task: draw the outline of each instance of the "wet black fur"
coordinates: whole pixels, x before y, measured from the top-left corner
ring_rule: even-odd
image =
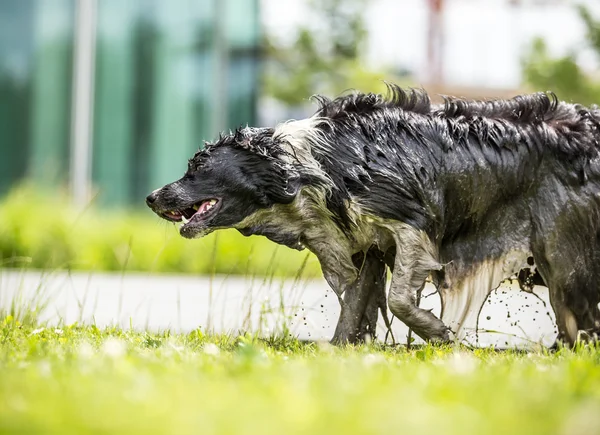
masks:
[[[489,102],[467,101],[447,98],[443,107],[432,107],[425,92],[415,90],[408,92],[390,86],[391,95],[387,98],[373,94],[355,94],[331,100],[320,98],[321,107],[317,114],[331,120],[326,136],[334,149],[330,156],[320,156],[319,160],[327,173],[334,179],[336,188],[330,202],[338,207],[353,196],[381,216],[402,221],[429,232],[438,237],[442,234],[450,236],[467,221],[473,224],[500,201],[509,200],[524,188],[532,188],[541,160],[550,158],[564,165],[562,176],[576,178],[571,181],[578,185],[586,180],[590,160],[597,156],[600,111],[577,106],[575,110],[567,110],[570,106],[558,102],[554,95],[542,93]],[[479,198],[483,189],[488,189],[484,198]],[[344,217],[343,211],[337,214]]]
[[[575,313],[579,329],[599,329],[600,273],[600,163],[599,159],[600,113],[599,109],[562,103],[552,94],[541,93],[520,96],[510,100],[474,101],[446,98],[443,105],[433,106],[425,92],[418,90],[406,91],[391,85],[388,96],[356,93],[331,100],[318,96],[319,108],[316,115],[327,120],[318,126],[329,147],[326,151],[313,154],[333,183],[326,202],[338,225],[349,235],[354,226],[347,209],[348,200],[358,202],[365,214],[404,222],[427,233],[439,249],[441,262],[459,270],[490,258],[497,258],[522,239],[526,239],[542,278],[550,285],[555,303],[562,303]],[[273,129],[244,129],[223,137],[195,155],[184,178],[166,187],[158,209],[178,208],[182,202],[194,203],[204,195],[233,195],[236,199],[220,220],[211,224],[215,227],[230,226],[256,211],[280,203],[290,203],[303,186],[323,184],[323,180],[305,173],[300,163],[282,162],[285,148],[273,135]],[[241,229],[244,234],[262,234],[279,243],[296,248],[302,235],[255,228]],[[439,285],[446,285],[443,272],[438,277]]]
[[[351,198],[361,204],[368,213],[404,222],[427,232],[439,248],[442,263],[454,263],[452,267],[467,269],[471,264],[502,255],[522,235],[530,238],[530,246],[542,277],[553,286],[554,300],[559,299],[574,312],[580,329],[599,330],[600,272],[600,163],[598,158],[600,131],[600,111],[595,107],[591,108],[559,102],[553,94],[540,93],[520,96],[510,100],[474,101],[447,98],[442,106],[432,106],[424,91],[404,91],[392,85],[388,98],[372,94],[354,94],[330,100],[321,97],[318,115],[330,119],[325,131],[333,150],[330,155],[320,157],[320,162],[337,187],[328,201],[346,227],[352,224],[345,217],[342,204]]]

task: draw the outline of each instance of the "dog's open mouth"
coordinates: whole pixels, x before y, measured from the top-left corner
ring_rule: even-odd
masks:
[[[212,198],[197,203],[190,207],[179,210],[172,210],[161,213],[161,216],[170,221],[175,222],[182,222],[184,225],[191,221],[203,221],[215,214],[220,205],[220,200]]]

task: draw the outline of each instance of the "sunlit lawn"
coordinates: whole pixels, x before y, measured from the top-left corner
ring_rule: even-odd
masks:
[[[600,348],[581,347],[575,351],[501,352],[449,347],[431,347],[412,349],[370,346],[337,349],[325,344],[303,343],[293,340],[262,340],[247,336],[206,336],[198,330],[187,335],[155,334],[74,326],[57,328],[25,327],[9,317],[0,322],[0,432],[13,434],[30,433],[82,434],[86,433],[257,434],[352,434],[356,433],[515,434],[585,434],[600,433]]]

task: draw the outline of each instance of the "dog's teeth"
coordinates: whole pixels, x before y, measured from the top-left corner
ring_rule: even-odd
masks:
[[[195,204],[191,207],[196,211],[198,211],[199,207],[197,204]]]
[[[209,203],[211,207],[218,201],[215,199],[211,199]]]
[[[189,221],[190,220],[186,219],[186,217],[182,215],[182,218],[181,216],[183,224],[187,224]]]

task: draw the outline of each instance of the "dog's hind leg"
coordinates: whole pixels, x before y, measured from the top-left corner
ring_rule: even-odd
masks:
[[[600,332],[600,309],[597,305],[600,301],[599,289],[600,275],[600,262],[596,262],[593,254],[583,244],[577,247],[578,252],[571,251],[571,247],[563,244],[561,250],[545,250],[546,256],[534,255],[539,272],[548,286],[551,305],[555,313],[558,332],[557,341],[572,345],[580,338],[586,340],[596,340]]]
[[[375,248],[371,248],[368,252],[355,254],[352,259],[355,266],[360,272],[357,280],[346,288],[343,297],[340,315],[332,341],[337,344],[352,343],[363,340],[367,334],[374,338],[379,306],[379,298],[382,293],[385,298],[386,268],[382,253]]]
[[[600,299],[600,225],[598,221],[600,214],[600,204],[596,204],[596,199],[586,198],[578,192],[576,197],[573,193],[561,195],[569,200],[565,205],[551,203],[546,205],[546,209],[539,212],[534,222],[534,237],[532,241],[533,254],[538,271],[548,286],[551,304],[556,316],[558,331],[558,340],[572,346],[577,341],[580,330],[591,336],[600,331],[600,312],[598,306]]]
[[[443,268],[436,258],[435,249],[429,238],[425,233],[407,225],[400,224],[394,227],[394,237],[396,241],[396,252],[392,276],[392,280],[388,297],[388,304],[393,314],[410,328],[420,337],[426,340],[446,342],[450,340],[448,327],[430,311],[419,308],[416,304],[418,292],[422,289],[428,276],[431,272]]]
[[[569,306],[567,299],[567,292],[570,292],[572,287],[561,270],[564,270],[562,266],[558,264],[558,268],[551,262],[547,262],[540,254],[536,255],[534,250],[534,254],[538,270],[548,285],[550,302],[556,317],[556,323],[558,331],[557,342],[565,343],[569,345],[573,345],[577,339],[579,327],[577,320],[573,311]]]

